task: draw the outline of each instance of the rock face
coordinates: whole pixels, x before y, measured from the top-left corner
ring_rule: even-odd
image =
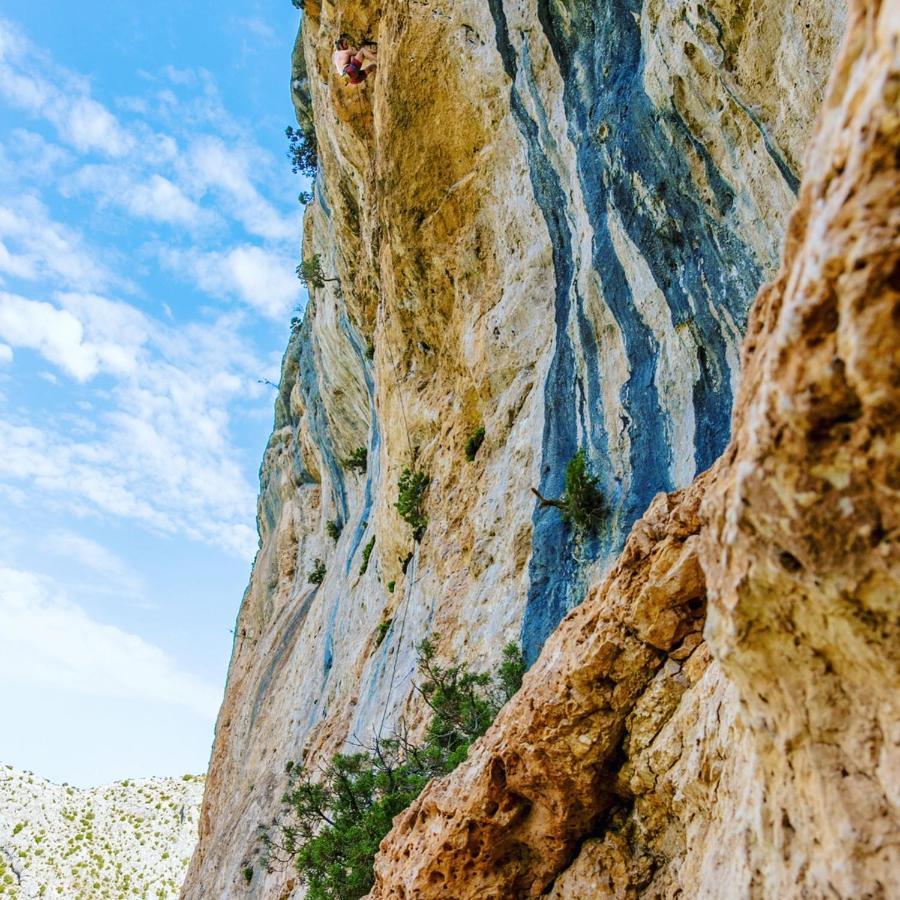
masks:
[[[635,526],[614,569],[553,634],[520,690],[458,771],[426,788],[382,845],[373,897],[494,898],[540,896],[550,888],[552,897],[890,897],[900,890],[900,696],[898,508],[900,389],[900,6],[886,2],[859,2],[823,108],[778,277],[757,299],[747,337],[732,440],[721,460],[684,491],[658,497]]]
[[[0,898],[60,900],[96,900],[100,898],[152,898],[158,900],[177,897],[197,836],[197,826],[204,781],[202,777],[134,779],[89,790],[54,784],[32,774],[0,766]]]
[[[534,667],[524,687],[460,770],[428,788],[383,844],[376,897],[670,896],[735,896],[887,896],[897,822],[891,777],[898,727],[884,686],[896,683],[892,501],[896,506],[896,334],[896,195],[896,2],[859,4],[805,170],[801,162],[848,17],[841,1],[461,0],[307,2],[292,77],[299,120],[315,122],[321,168],[305,221],[304,258],[319,255],[325,275],[286,351],[273,433],[261,469],[260,548],[242,608],[185,898],[301,896],[291,874],[258,866],[259,830],[278,815],[287,760],[313,760],[419,714],[412,689],[417,642],[438,633],[441,653],[485,669],[517,638]],[[608,509],[598,535],[578,543],[557,510],[536,505],[531,487],[552,498],[562,494],[566,463],[582,447],[599,478]],[[359,89],[344,83],[329,64],[333,38],[378,40],[379,70]],[[413,463],[430,476],[421,543],[394,508],[400,473]],[[748,312],[762,281],[776,274],[782,238],[804,178],[780,276]],[[487,437],[472,463],[465,460],[465,440],[481,425]],[[342,464],[359,447],[369,451],[365,474]],[[319,559],[326,573],[318,585],[308,580]]]

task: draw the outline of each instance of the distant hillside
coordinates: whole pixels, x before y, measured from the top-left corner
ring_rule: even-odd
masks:
[[[148,898],[154,900],[177,897],[197,836],[198,813],[204,785],[203,776],[128,780],[89,790],[54,784],[33,774],[0,765],[0,898],[46,898],[50,900],[95,900],[99,898]]]

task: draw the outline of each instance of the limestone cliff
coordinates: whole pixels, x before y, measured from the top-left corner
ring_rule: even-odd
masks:
[[[898,681],[883,652],[896,624],[889,573],[896,403],[896,329],[886,260],[896,259],[896,159],[867,157],[867,143],[896,150],[897,2],[859,4],[806,174],[800,165],[847,20],[839,0],[665,0],[402,0],[307,3],[295,54],[293,86],[299,121],[315,121],[320,170],[305,222],[303,257],[320,256],[325,276],[285,354],[274,429],[261,470],[260,548],[240,616],[204,801],[200,839],[183,892],[186,898],[291,896],[291,872],[258,868],[258,827],[277,815],[288,760],[327,754],[415,713],[415,644],[439,633],[441,654],[486,668],[509,639],[519,639],[535,671],[461,771],[429,788],[384,844],[377,896],[512,897],[553,889],[558,896],[699,895],[760,896],[886,896],[890,846],[897,840],[888,756],[898,727],[882,688]],[[606,496],[607,514],[598,535],[578,544],[556,509],[540,507],[530,490],[560,496],[566,462],[583,447]],[[334,37],[378,40],[379,71],[360,88],[346,84],[329,65]],[[399,474],[414,461],[431,478],[421,543],[394,509]],[[756,304],[741,381],[740,349],[754,295],[776,269],[786,223],[804,175],[806,182],[781,275]],[[482,425],[487,437],[472,463],[464,458],[465,439]],[[366,472],[356,476],[341,463],[362,446],[369,452]],[[319,585],[308,579],[318,559],[326,571]],[[839,281],[845,267],[860,284]]]

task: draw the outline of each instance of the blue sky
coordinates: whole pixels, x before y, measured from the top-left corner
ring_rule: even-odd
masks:
[[[290,172],[283,129],[294,122],[289,93],[290,55],[299,17],[289,0],[137,3],[111,0],[5,0],[0,15],[0,688],[4,709],[0,731],[0,760],[59,781],[88,786],[124,777],[204,771],[224,682],[233,626],[256,546],[255,511],[259,460],[271,427],[273,391],[258,379],[276,380],[293,306],[305,301],[295,274],[300,234],[299,178]]]

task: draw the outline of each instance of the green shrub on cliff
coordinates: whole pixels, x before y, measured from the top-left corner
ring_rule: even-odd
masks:
[[[320,558],[316,558],[313,570],[309,574],[308,579],[311,584],[320,585],[324,581],[326,574],[326,567]]]
[[[312,178],[316,176],[318,164],[316,133],[311,125],[297,128],[290,126],[286,128],[285,133],[289,143],[288,156],[294,174],[302,174]]]
[[[374,883],[373,862],[381,841],[391,828],[393,818],[407,808],[431,779],[448,773],[464,759],[472,742],[485,732],[502,706],[519,689],[525,668],[521,653],[513,643],[505,647],[502,665],[493,674],[473,673],[464,665],[444,667],[437,662],[434,644],[425,640],[419,647],[420,692],[432,714],[423,745],[412,744],[403,726],[389,738],[375,739],[373,746],[359,753],[335,756],[324,770],[314,772],[300,765],[293,766],[284,800],[287,816],[274,832],[263,837],[268,864],[291,862],[297,870],[309,900],[356,900],[368,893]]]
[[[338,281],[338,278],[326,277],[323,270],[320,254],[314,254],[301,262],[296,268],[296,273],[298,278],[305,287],[310,288],[320,289],[324,287],[326,282],[333,281]]]
[[[388,633],[393,622],[392,618],[385,620],[380,623],[376,632],[376,648],[380,647]]]
[[[404,468],[398,483],[398,499],[395,506],[401,516],[412,528],[414,539],[419,542],[427,526],[427,520],[422,509],[425,495],[430,480],[423,471]]]
[[[465,447],[465,455],[468,462],[473,462],[478,452],[484,441],[486,432],[484,426],[479,426],[468,437]]]
[[[588,467],[586,453],[580,448],[570,460],[566,470],[565,489],[562,497],[558,499],[545,498],[535,487],[531,489],[543,507],[553,507],[559,509],[564,520],[573,525],[577,534],[597,531],[607,511],[604,497],[599,487],[599,479],[592,475]]]
[[[375,545],[376,538],[374,535],[369,542],[365,546],[363,550],[361,566],[359,572],[360,577],[366,573],[371,555]]]
[[[588,470],[585,450],[579,449],[567,465],[565,491],[563,497],[563,518],[582,531],[594,530],[601,520],[605,510],[605,500],[598,486],[599,482]]]
[[[358,447],[348,457],[343,460],[343,464],[346,469],[362,474],[366,472],[367,468],[367,449],[364,447]]]
[[[335,541],[339,540],[343,527],[339,519],[335,519],[327,522],[326,527],[326,534]]]

